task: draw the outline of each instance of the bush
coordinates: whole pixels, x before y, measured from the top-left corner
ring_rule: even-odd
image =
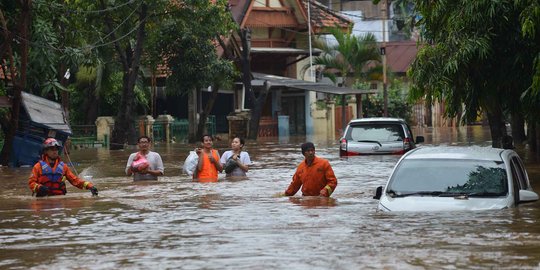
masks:
[[[388,117],[404,118],[406,121],[410,121],[412,114],[412,107],[407,101],[408,89],[404,87],[402,82],[397,80],[393,80],[388,89]],[[384,100],[383,91],[381,90],[375,95],[370,95],[362,100],[363,117],[380,117],[384,116]]]

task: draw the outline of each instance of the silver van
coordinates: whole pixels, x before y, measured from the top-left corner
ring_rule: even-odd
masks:
[[[413,135],[409,126],[403,119],[397,118],[363,118],[350,121],[345,131],[343,136],[340,140],[340,156],[370,155],[389,154],[401,155],[414,148],[416,143],[420,143],[424,141],[424,136],[417,136],[414,141]]]

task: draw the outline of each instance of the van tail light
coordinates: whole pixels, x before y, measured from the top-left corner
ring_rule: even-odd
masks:
[[[345,139],[341,139],[340,142],[340,149],[339,153],[340,157],[357,156],[362,154],[356,152],[352,152],[348,151],[348,141]]]
[[[340,156],[347,156],[347,141],[344,137],[342,140],[341,138],[340,145]]]
[[[403,141],[403,148],[406,150],[410,150],[412,148],[411,139],[412,138],[405,138]]]

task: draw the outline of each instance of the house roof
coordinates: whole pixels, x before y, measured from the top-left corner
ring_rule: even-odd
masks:
[[[325,28],[337,26],[341,28],[347,28],[353,24],[353,21],[333,11],[317,1],[310,0],[310,16],[314,33],[324,33]],[[253,1],[259,1],[257,0],[229,0],[232,15],[236,22],[240,25],[247,19],[245,17],[250,15],[251,11],[251,5]],[[272,24],[272,27],[279,27],[291,26],[294,24],[289,19],[283,18],[282,22],[277,26]],[[304,8],[305,14],[307,14],[307,0],[301,0],[302,8]],[[269,12],[265,16],[275,16],[275,14],[280,12]],[[257,21],[264,22],[266,18],[257,18]],[[266,28],[270,25],[264,24]],[[263,14],[259,11],[258,15]],[[288,1],[284,1],[284,3],[288,3]]]
[[[303,90],[319,92],[339,95],[360,94],[372,94],[378,92],[375,90],[364,90],[356,89],[345,87],[338,87],[336,86],[318,82],[313,82],[290,78],[267,74],[253,72],[252,74],[254,78],[253,85],[262,85],[266,81],[270,82],[271,87],[284,87]]]
[[[417,55],[418,49],[416,41],[396,41],[394,42],[387,42],[386,47],[387,63],[389,67],[391,72],[398,73],[405,73]]]
[[[338,27],[344,29],[348,29],[354,22],[348,18],[337,13],[317,1],[310,0],[310,18],[312,22],[313,32],[316,33],[321,34],[326,32],[326,28],[333,27]],[[308,1],[302,0],[305,9],[307,12],[308,6],[307,8]]]
[[[72,133],[69,125],[66,119],[62,108],[60,104],[56,102],[51,101],[41,97],[37,96],[24,92],[21,93],[23,107],[27,113],[30,121],[47,128],[70,134]]]

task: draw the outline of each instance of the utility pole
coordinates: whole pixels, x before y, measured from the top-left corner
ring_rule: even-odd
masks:
[[[310,76],[312,81],[315,82],[316,82],[316,78],[315,77],[313,68],[312,51],[312,40],[311,30],[312,32],[311,25],[311,17],[310,12],[311,14],[310,7],[310,0],[308,0],[307,3],[307,7],[308,27],[308,33],[309,51],[310,71]]]
[[[381,9],[382,15],[382,43],[381,50],[383,65],[383,93],[384,113],[384,117],[388,117],[388,102],[387,79],[387,70],[386,47],[386,28],[387,12],[387,8],[388,0],[381,1],[382,5]]]

